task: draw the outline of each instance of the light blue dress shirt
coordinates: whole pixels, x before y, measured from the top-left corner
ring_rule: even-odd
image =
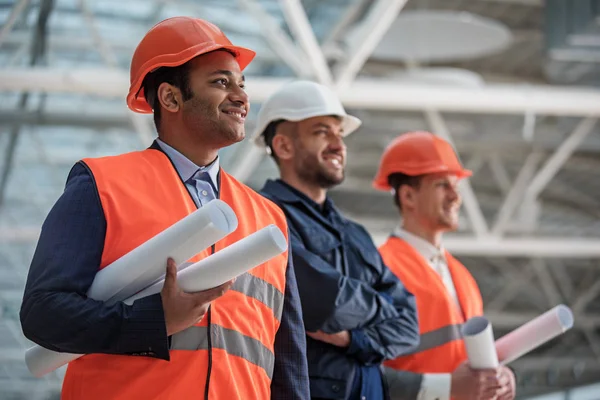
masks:
[[[204,167],[200,167],[195,164],[178,151],[161,140],[156,138],[158,144],[171,160],[182,180],[186,186],[198,208],[199,208],[218,197],[218,183],[219,161],[218,157],[210,164]]]

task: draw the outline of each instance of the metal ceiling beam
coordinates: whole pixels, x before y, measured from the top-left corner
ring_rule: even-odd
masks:
[[[490,155],[488,160],[488,164],[494,178],[501,192],[506,196],[510,190],[511,186],[511,181],[508,173],[499,154],[498,153],[494,153]]]
[[[79,52],[89,50],[94,44],[94,38],[86,36],[75,36],[57,33],[49,33],[47,38],[48,44],[47,43],[48,50],[52,52],[56,58],[60,53]],[[110,46],[115,52],[115,54],[128,58],[132,55],[138,43],[133,37],[124,37],[117,41],[109,38],[104,39],[106,44]],[[256,36],[256,41],[253,41],[251,48],[258,53],[253,63],[259,60],[271,63],[275,63],[282,60],[270,47],[259,45],[259,39],[262,43],[262,38]],[[27,32],[17,31],[13,31],[4,41],[3,48],[12,51],[21,47],[25,44],[29,44],[30,38]]]
[[[300,77],[307,77],[312,75],[312,70],[302,59],[307,57],[302,51],[296,47],[293,41],[274,18],[267,12],[263,8],[256,0],[238,0],[238,3],[252,16],[259,22],[262,35],[269,45],[272,51],[279,56],[281,60],[285,63]]]
[[[13,6],[9,15],[7,19],[4,23],[0,32],[0,47],[3,42],[8,36],[14,25],[23,12],[27,7],[29,3],[29,0],[18,0]]]
[[[266,152],[255,145],[247,141],[238,150],[235,158],[237,161],[230,168],[228,172],[237,179],[242,182],[246,182],[252,175],[263,159],[266,154]]]
[[[29,65],[33,66],[37,64],[42,60],[46,53],[47,22],[54,6],[54,0],[43,0],[40,5],[38,14],[38,18],[33,33],[33,37],[30,52],[30,58]],[[4,160],[0,178],[0,208],[4,201],[10,173],[13,166],[13,160],[17,145],[21,128],[20,124],[15,124],[12,128],[10,133],[9,144],[4,155]],[[30,94],[28,90],[23,90],[19,97],[17,109],[26,109]]]
[[[526,237],[510,238],[476,237],[469,235],[450,235],[444,236],[444,245],[452,254],[466,256],[497,257],[527,257],[550,258],[600,258],[600,238],[594,239],[587,237],[583,238],[563,237]],[[0,242],[19,243],[37,242],[40,231],[39,227],[22,227],[0,228]],[[376,244],[382,244],[389,236],[389,232],[370,231]]]
[[[600,238],[595,239],[589,238],[541,237],[529,237],[507,238],[499,240],[495,238],[483,238],[457,237],[447,236],[444,240],[444,246],[454,254],[460,255],[483,256],[531,257],[548,258],[600,258]]]
[[[344,51],[338,48],[338,43],[342,38],[344,33],[350,25],[356,22],[365,11],[365,10],[370,4],[372,0],[357,0],[347,5],[343,13],[326,35],[322,43],[322,47],[326,55],[331,56],[331,52]]]
[[[377,0],[371,7],[362,24],[357,28],[360,32],[356,36],[359,42],[350,49],[350,54],[348,58],[340,62],[340,68],[336,70],[336,85],[340,88],[346,87],[353,82],[365,63],[371,55],[386,33],[408,0]]]
[[[548,258],[600,258],[600,238],[546,237],[523,237],[511,238],[477,237],[469,235],[450,235],[444,236],[444,247],[453,254],[459,256],[498,257],[525,257]],[[379,245],[385,242],[389,236],[389,232],[371,232],[375,243]]]
[[[130,121],[124,109],[122,112],[104,113],[84,114],[80,113],[47,111],[41,112],[36,111],[18,110],[12,111],[0,110],[0,126],[16,124],[40,126],[59,126],[80,127],[90,129],[102,129],[114,127],[127,127]]]
[[[596,122],[596,118],[584,118],[556,150],[539,171],[535,172],[537,165],[541,159],[541,153],[531,153],[521,170],[498,213],[492,232],[496,235],[502,235],[505,231],[508,224],[519,204],[532,204],[556,174],[582,142],[592,131]]]
[[[585,364],[586,369],[599,370],[600,368],[600,364],[597,359],[590,357],[585,358],[575,357],[561,357],[539,356],[526,356],[517,360],[510,364],[510,366],[515,368],[520,372],[527,370],[546,370],[550,367],[561,369],[569,369],[576,365]]]
[[[497,295],[485,304],[486,310],[503,310],[512,299],[514,299],[517,294],[523,290],[523,287],[529,284],[533,276],[534,272],[529,266],[525,268],[516,269],[512,268],[512,265],[499,265],[499,270],[507,282],[498,293]],[[491,260],[491,264],[503,264],[507,261],[503,259]]]
[[[490,85],[476,88],[466,87],[434,86],[422,84],[398,83],[388,79],[359,79],[347,88],[337,91],[345,106],[350,108],[380,110],[407,110],[422,111],[428,109],[434,109],[443,112],[498,114],[521,114],[528,111],[541,115],[587,116],[600,116],[600,90],[577,88],[546,86]],[[16,91],[23,90],[62,93],[75,93],[124,98],[129,85],[129,77],[126,71],[103,68],[90,69],[20,68],[0,68],[0,91]],[[247,90],[253,103],[261,103],[285,83],[289,82],[289,78],[249,77],[247,85]]]
[[[534,175],[538,164],[541,160],[542,154],[538,152],[532,152],[527,158],[517,176],[513,184],[505,198],[497,214],[495,222],[492,229],[492,235],[500,236],[506,231],[514,211],[522,201],[523,196],[531,179]]]
[[[538,258],[531,259],[531,266],[535,273],[537,277],[548,303],[549,308],[554,306],[554,305],[563,303],[565,300],[561,295],[559,290],[551,275],[548,267],[543,260]]]
[[[478,1],[483,1],[491,3],[503,3],[508,4],[525,5],[530,6],[541,7],[545,4],[543,0],[480,0]]]
[[[584,118],[557,149],[554,154],[550,157],[532,180],[527,189],[526,196],[532,198],[536,198],[543,190],[582,142],[593,130],[597,120],[594,118]]]
[[[307,56],[309,64],[313,68],[314,74],[318,81],[324,84],[329,84],[332,82],[331,71],[328,65],[323,52],[319,44],[311,25],[305,10],[300,0],[280,0],[280,5],[287,23],[294,37]]]
[[[87,0],[79,0],[79,7],[83,16],[86,25],[93,39],[94,45],[91,49],[96,49],[99,53],[105,64],[111,67],[118,67],[118,60],[110,45],[105,41],[96,23],[96,19],[87,2]]]

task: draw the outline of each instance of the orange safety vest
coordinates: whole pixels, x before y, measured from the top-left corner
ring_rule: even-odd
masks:
[[[96,354],[86,355],[69,364],[63,384],[62,398],[67,400],[158,399],[204,399],[207,378],[209,383],[208,399],[269,399],[274,363],[274,340],[281,321],[286,281],[285,277],[289,255],[287,251],[237,278],[231,290],[212,303],[210,312],[197,324],[171,337],[170,361],[140,356]],[[159,150],[150,149],[117,156],[82,160],[93,174],[107,224],[101,269],[197,209],[195,204],[168,157]],[[217,251],[270,224],[276,224],[287,237],[287,224],[283,212],[275,205],[221,170],[219,188],[220,198],[232,207],[238,218],[238,227],[234,232],[215,244],[213,251]],[[208,248],[191,261],[197,261],[211,254]]]
[[[385,366],[395,369],[417,373],[452,373],[458,365],[466,359],[466,351],[460,333],[460,327],[470,317],[483,315],[482,298],[475,280],[464,266],[447,252],[445,256],[462,311],[458,308],[454,300],[447,291],[441,278],[428,264],[418,251],[405,241],[396,237],[391,237],[379,249],[384,262],[416,298],[420,337],[420,345],[413,353],[385,362]]]

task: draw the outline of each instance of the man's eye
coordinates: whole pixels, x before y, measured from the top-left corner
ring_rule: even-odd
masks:
[[[226,79],[222,78],[215,81],[215,82],[223,85],[226,86],[228,82]]]

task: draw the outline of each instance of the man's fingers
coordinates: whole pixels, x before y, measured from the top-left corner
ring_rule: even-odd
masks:
[[[504,373],[503,373],[500,375],[499,382],[502,386],[508,386],[510,383],[510,377],[508,376]]]
[[[172,258],[168,258],[167,262],[167,266],[164,284],[163,287],[171,287],[175,285],[176,285],[177,277],[177,266],[175,262]]]
[[[481,370],[476,372],[474,377],[478,380],[483,387],[499,386],[499,379],[495,370]]]

